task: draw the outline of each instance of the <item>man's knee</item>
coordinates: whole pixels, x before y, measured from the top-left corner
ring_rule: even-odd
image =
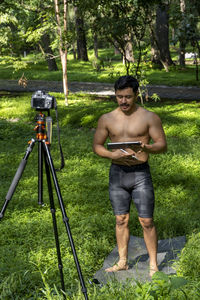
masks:
[[[154,226],[153,218],[140,218],[139,216],[139,219],[140,223],[143,228],[143,229],[147,230],[151,230]]]
[[[116,225],[119,227],[124,227],[128,226],[129,216],[129,214],[125,214],[121,215],[116,215]]]

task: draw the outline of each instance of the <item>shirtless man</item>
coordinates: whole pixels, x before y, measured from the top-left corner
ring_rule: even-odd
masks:
[[[149,154],[155,154],[165,152],[167,148],[166,138],[160,118],[154,113],[147,110],[136,104],[139,84],[136,79],[131,76],[122,76],[115,82],[115,93],[118,107],[114,110],[101,116],[98,123],[94,138],[93,149],[95,153],[102,157],[111,159],[112,163],[110,168],[109,181],[109,194],[111,203],[116,219],[116,237],[119,255],[119,262],[105,271],[110,272],[114,272],[128,269],[128,261],[127,263],[128,253],[129,231],[128,225],[131,200],[132,198],[137,209],[140,223],[143,229],[144,239],[149,256],[149,272],[150,278],[158,270],[157,263],[157,238],[156,229],[153,221],[154,199],[154,192],[148,162],[148,158]],[[109,136],[111,142],[120,142],[141,141],[141,145],[134,148],[128,148],[124,150],[117,149],[110,151],[103,146]],[[152,139],[153,143],[149,144]]]

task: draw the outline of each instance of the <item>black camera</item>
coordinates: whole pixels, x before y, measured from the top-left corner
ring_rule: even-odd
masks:
[[[54,97],[47,94],[43,91],[38,90],[32,95],[31,102],[31,107],[36,109],[37,110],[43,111],[45,110],[49,110],[55,107],[55,99]]]

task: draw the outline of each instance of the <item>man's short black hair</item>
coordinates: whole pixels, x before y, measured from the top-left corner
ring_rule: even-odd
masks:
[[[133,76],[127,75],[126,76],[122,76],[116,81],[114,85],[115,91],[116,92],[117,90],[121,90],[127,88],[132,88],[134,93],[136,93],[138,91],[139,85],[138,81]]]

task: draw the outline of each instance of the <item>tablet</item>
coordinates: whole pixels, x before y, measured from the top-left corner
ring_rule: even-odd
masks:
[[[130,148],[134,148],[134,146],[140,146],[142,143],[140,141],[137,141],[133,142],[120,142],[108,143],[107,146],[108,149],[121,149]]]

